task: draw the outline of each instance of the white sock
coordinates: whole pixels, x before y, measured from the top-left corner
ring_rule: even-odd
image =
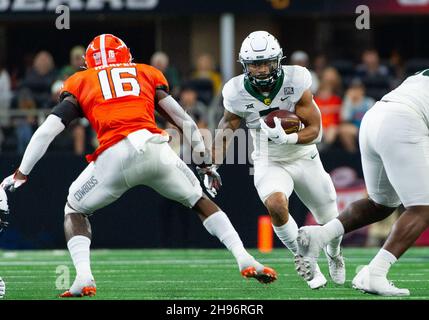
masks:
[[[321,235],[322,239],[325,244],[325,245],[329,243],[335,239],[340,237],[344,235],[345,231],[343,225],[337,218],[330,221],[324,225],[322,226],[322,230]]]
[[[380,250],[377,254],[368,265],[370,273],[373,275],[381,276],[386,277],[388,272],[390,268],[397,260],[397,259],[393,254],[388,251],[384,249],[380,249]]]
[[[341,251],[341,247],[340,245],[343,237],[342,236],[338,236],[340,237],[335,238],[328,243],[327,246],[327,252],[331,257],[335,257],[339,255]]]
[[[90,266],[90,246],[91,240],[87,237],[78,235],[80,236],[75,236],[70,239],[67,244],[68,248],[76,270],[76,277],[93,278]]]
[[[289,215],[289,219],[287,223],[281,226],[274,226],[273,224],[273,228],[275,232],[278,237],[287,248],[295,255],[297,252],[297,243],[298,227],[295,221],[291,215]]]
[[[210,234],[217,237],[235,257],[239,265],[240,270],[241,270],[247,267],[255,261],[253,257],[248,253],[244,247],[242,242],[238,234],[225,213],[221,211],[219,211],[206,218],[203,222],[204,226]]]

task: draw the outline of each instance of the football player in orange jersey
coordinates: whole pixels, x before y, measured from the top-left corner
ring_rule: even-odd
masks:
[[[92,234],[88,216],[97,210],[117,200],[124,192],[137,185],[149,186],[165,197],[179,202],[197,212],[208,232],[219,239],[236,258],[241,274],[247,278],[254,278],[263,283],[268,283],[277,279],[276,271],[259,263],[245,249],[239,236],[224,212],[204,194],[196,176],[168,145],[168,134],[156,126],[154,115],[155,108],[182,131],[185,125],[190,127],[192,135],[188,139],[191,143],[194,151],[204,154],[206,159],[211,158],[206,150],[201,136],[195,123],[168,93],[168,83],[160,71],[148,65],[132,63],[132,57],[129,49],[121,39],[110,34],[103,34],[94,38],[87,48],[85,57],[87,70],[76,73],[65,81],[60,98],[60,102],[34,134],[26,150],[21,163],[15,173],[4,179],[1,185],[4,189],[12,191],[26,182],[27,178],[37,161],[43,156],[52,140],[73,120],[80,117],[86,117],[97,134],[99,146],[95,152],[87,157],[89,164],[70,187],[65,208],[64,230],[68,248],[77,273],[76,278],[70,289],[63,293],[60,297],[93,296],[96,292],[96,287],[90,266],[90,246]]]

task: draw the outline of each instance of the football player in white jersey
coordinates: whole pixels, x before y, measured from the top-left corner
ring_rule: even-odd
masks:
[[[285,246],[296,256],[298,228],[288,209],[288,200],[293,190],[310,210],[319,224],[325,224],[338,216],[335,190],[329,175],[325,171],[321,162],[315,144],[322,138],[321,115],[310,90],[311,76],[306,68],[298,66],[281,66],[283,52],[276,38],[264,30],[251,33],[242,43],[239,58],[244,70],[243,74],[233,78],[226,83],[223,90],[225,113],[219,124],[219,129],[213,145],[213,165],[198,169],[201,177],[206,175],[206,187],[213,196],[221,184],[216,175],[218,166],[222,161],[231,139],[224,139],[223,129],[237,130],[244,119],[252,135],[255,150],[252,155],[254,163],[254,183],[260,198],[268,210],[272,220],[274,231]],[[282,109],[294,112],[299,116],[305,127],[297,133],[287,134],[279,123],[279,119],[275,118],[276,128],[269,128],[263,120],[271,111]],[[326,245],[326,254],[328,259],[330,276],[335,283],[341,284],[345,283],[345,268],[340,249],[341,236]],[[307,283],[313,290],[322,287],[328,282],[318,268],[316,276]]]
[[[362,291],[387,296],[406,296],[410,294],[409,290],[397,288],[386,278],[390,268],[429,226],[429,68],[407,78],[399,87],[387,94],[366,113],[361,124],[359,138],[364,176],[369,197],[352,203],[338,218],[321,227],[304,227],[299,230],[298,242],[300,258],[296,260],[298,271],[306,279],[313,277],[319,251],[332,239],[362,227],[384,219],[388,216],[402,203],[405,210],[394,225],[383,247],[367,266],[363,267],[354,278],[352,282],[353,287]]]

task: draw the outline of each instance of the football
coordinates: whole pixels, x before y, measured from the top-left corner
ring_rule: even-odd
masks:
[[[265,123],[270,127],[273,128],[275,127],[274,118],[275,117],[279,118],[281,120],[281,124],[283,128],[287,134],[293,133],[299,131],[301,127],[301,121],[299,117],[294,113],[287,110],[277,110],[268,114],[265,119]]]

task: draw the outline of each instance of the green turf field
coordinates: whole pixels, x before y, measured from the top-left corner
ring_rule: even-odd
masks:
[[[351,288],[351,281],[358,267],[367,263],[378,249],[364,249],[346,248],[344,252],[347,270],[347,280],[345,286],[338,286],[329,281],[327,287],[314,291],[309,289],[306,284],[295,272],[292,257],[286,250],[277,249],[268,254],[263,254],[251,249],[252,254],[263,263],[276,269],[279,274],[278,281],[269,285],[263,285],[252,279],[248,280],[241,277],[233,257],[225,250],[92,250],[92,267],[98,289],[97,296],[88,299],[242,299],[389,299],[361,293]],[[67,251],[0,251],[0,275],[6,282],[7,292],[4,299],[56,299],[61,290],[57,289],[55,284],[64,285],[65,273],[55,273],[70,267],[70,282],[74,277],[74,269]],[[429,299],[429,248],[413,248],[391,269],[390,278],[399,287],[410,288],[411,297],[402,299]],[[323,255],[320,264],[322,271],[328,276],[326,260]]]

